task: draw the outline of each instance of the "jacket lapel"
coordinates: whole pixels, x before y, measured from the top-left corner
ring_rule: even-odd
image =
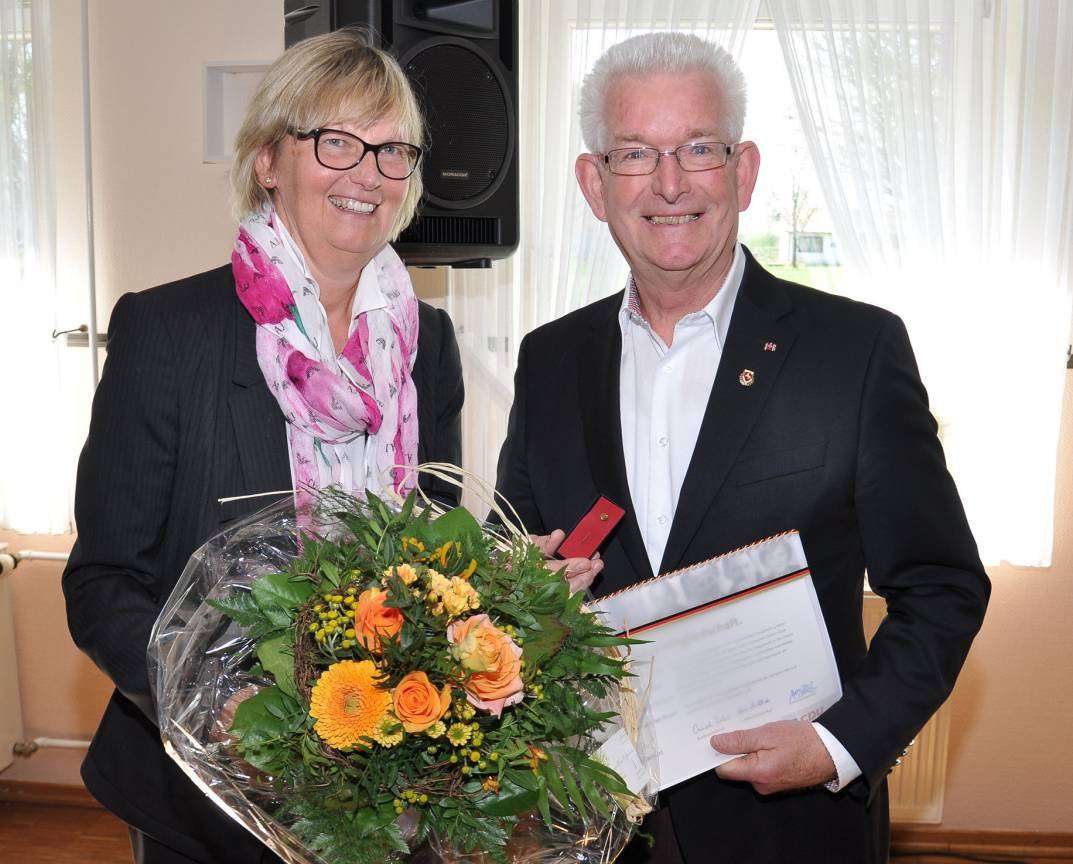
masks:
[[[235,296],[234,304],[235,318],[234,340],[235,350],[232,393],[228,402],[244,484],[244,494],[251,494],[292,488],[285,422],[277,402],[270,392],[258,364],[256,353],[256,324]],[[269,502],[255,502],[254,510]]]
[[[591,337],[578,351],[578,372],[579,402],[585,445],[593,481],[599,494],[604,495],[625,508],[626,514],[617,532],[617,537],[638,579],[647,579],[653,575],[636,518],[629,491],[622,446],[620,395],[621,336],[617,315],[623,295],[620,293],[597,307],[593,316]]]
[[[784,288],[747,254],[746,269],[732,316],[727,338],[688,470],[682,488],[660,570],[663,574],[682,566],[684,557],[714,499],[724,483],[763,408],[796,336],[794,328],[784,319],[793,308]]]

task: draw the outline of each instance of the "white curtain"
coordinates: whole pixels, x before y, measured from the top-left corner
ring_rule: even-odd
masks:
[[[461,346],[467,395],[463,421],[463,461],[466,468],[493,482],[512,396],[515,357],[521,337],[536,327],[623,287],[628,268],[605,228],[588,210],[574,178],[574,160],[584,149],[577,114],[578,96],[583,76],[607,47],[639,33],[657,29],[681,29],[717,42],[738,56],[754,21],[760,0],[528,0],[521,4],[519,108],[521,183],[521,238],[517,254],[485,271],[451,270],[448,280],[448,307],[455,322]]]
[[[985,561],[1047,567],[1051,563],[1054,485],[1066,348],[1069,338],[1073,257],[1073,4],[1054,0],[769,0],[810,151],[846,258],[857,271],[856,296],[904,315],[943,435],[947,455]]]
[[[52,183],[48,121],[49,40],[48,3],[37,0],[0,0],[0,217],[0,366],[3,370],[5,410],[0,411],[0,527],[28,533],[62,533],[70,530],[74,461],[72,419],[64,375],[63,341],[50,338],[56,324],[57,292],[55,280],[55,198]]]

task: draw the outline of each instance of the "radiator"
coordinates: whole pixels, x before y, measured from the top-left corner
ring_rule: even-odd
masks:
[[[949,728],[949,704],[944,704],[919,733],[908,752],[888,777],[891,818],[894,823],[940,823],[942,819],[948,750]],[[864,602],[864,623],[866,635],[870,640],[886,613],[885,600],[867,591]]]
[[[10,577],[0,573],[0,773],[13,762],[13,744],[22,740],[24,733],[22,719],[15,642]],[[0,552],[4,551],[5,544],[0,543]]]

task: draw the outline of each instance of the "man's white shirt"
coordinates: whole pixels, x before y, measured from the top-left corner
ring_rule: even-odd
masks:
[[[658,574],[684,480],[695,448],[746,266],[741,244],[736,244],[733,262],[724,283],[704,308],[686,315],[676,323],[671,345],[666,345],[642,315],[636,287],[631,273],[619,313],[622,342],[620,373],[620,413],[624,459],[632,503],[653,572]],[[861,774],[859,766],[840,742],[819,723],[812,723],[836,765],[837,779],[826,787],[836,792]]]

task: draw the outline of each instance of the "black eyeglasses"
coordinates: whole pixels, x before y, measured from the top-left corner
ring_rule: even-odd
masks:
[[[298,140],[314,139],[315,156],[319,164],[327,168],[341,171],[350,170],[359,164],[368,152],[373,152],[378,172],[388,179],[402,180],[408,178],[417,167],[422,151],[418,146],[403,142],[386,142],[374,145],[348,132],[326,128],[319,128],[306,131],[288,130]]]
[[[650,147],[617,148],[603,154],[603,160],[613,174],[637,176],[651,174],[657,169],[662,156],[674,155],[683,170],[689,172],[705,171],[725,166],[734,148],[722,142],[696,142],[681,145],[676,148],[663,151]]]

